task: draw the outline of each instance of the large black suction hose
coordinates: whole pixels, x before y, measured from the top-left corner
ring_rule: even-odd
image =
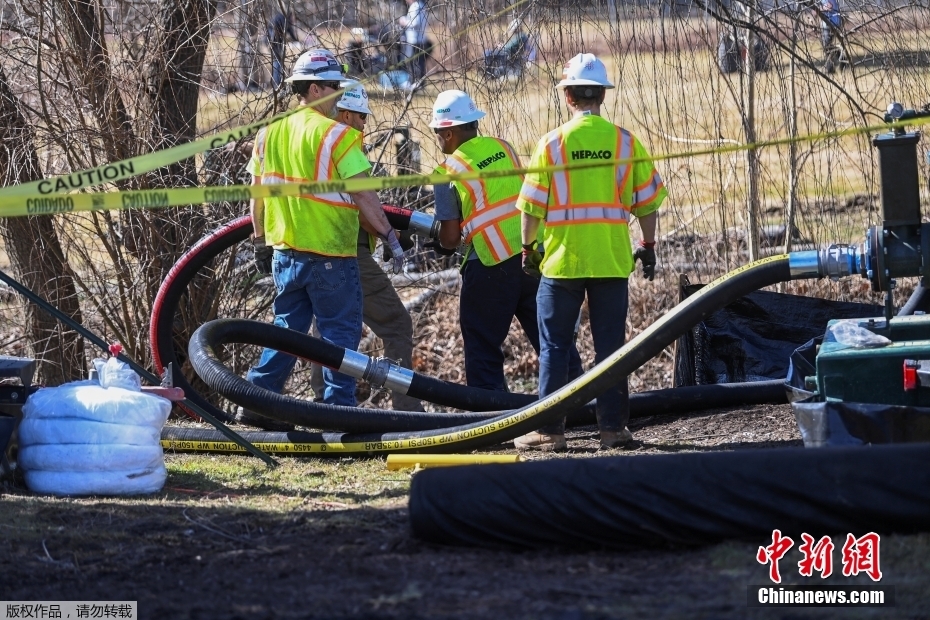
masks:
[[[723,408],[763,404],[785,404],[787,400],[783,379],[758,382],[704,385],[662,389],[630,394],[630,418],[641,418],[667,414],[693,414],[706,409]],[[168,449],[204,452],[240,452],[237,446],[225,440],[215,431],[208,429],[166,426],[161,433],[162,445]],[[278,432],[260,431],[240,432],[242,437],[269,453],[296,455],[314,455],[314,448],[319,448],[319,435],[302,431]],[[596,414],[590,406],[568,415],[568,427],[596,425]],[[490,419],[497,414],[482,413],[475,415]]]
[[[392,433],[361,435],[320,434],[305,442],[305,452],[317,454],[364,454],[398,452],[453,452],[476,449],[506,441],[556,421],[582,406],[656,355],[683,333],[712,312],[755,290],[791,279],[788,255],[781,255],[763,259],[729,273],[699,290],[587,373],[556,392],[526,407],[503,413],[488,420],[442,429],[404,433]],[[232,373],[221,364],[215,355],[199,338],[192,338],[189,353],[191,362],[198,374],[214,389],[219,390],[219,383],[229,384],[223,389],[229,392],[243,392],[241,396],[249,396],[249,390],[261,390]],[[303,418],[300,423],[319,428],[327,426]],[[284,397],[265,391],[261,398]],[[344,414],[340,411],[336,426],[342,426]],[[797,277],[817,277],[816,273]],[[350,408],[334,408],[348,412]]]
[[[344,374],[367,381],[375,388],[386,388],[437,404],[472,411],[497,411],[527,406],[539,398],[535,395],[483,390],[429,377],[398,366],[386,358],[373,358],[338,346],[314,337],[271,324],[242,319],[223,319],[206,323],[195,335],[198,350],[205,348],[215,351],[227,344],[260,344],[333,368]],[[631,417],[676,413],[687,413],[715,407],[787,402],[783,380],[685,387],[632,394],[630,400]],[[221,393],[232,401],[271,418],[278,419],[280,404],[256,400],[238,402],[244,396],[228,383],[228,376],[215,379]],[[596,423],[594,405],[589,403],[582,409],[569,415],[570,424],[576,426]],[[439,426],[448,426],[448,414],[438,416]],[[318,404],[308,403],[301,410],[309,411]]]

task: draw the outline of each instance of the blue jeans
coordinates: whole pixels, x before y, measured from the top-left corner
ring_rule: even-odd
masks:
[[[540,341],[540,398],[552,394],[569,382],[570,353],[574,346],[574,327],[582,304],[587,293],[589,313],[596,363],[600,363],[624,345],[625,327],[628,308],[628,281],[624,278],[553,279],[542,277],[537,295],[537,306]],[[629,400],[628,383],[626,379],[598,396],[596,409],[599,430],[619,432],[627,425],[629,418]],[[548,434],[564,434],[565,418],[558,422],[539,431]]]
[[[521,255],[517,255],[489,268],[477,260],[467,260],[462,272],[462,286],[460,298],[460,321],[463,338],[466,380],[468,386],[498,391],[507,391],[504,370],[505,357],[502,346],[509,332],[512,320],[515,316],[536,353],[540,351],[536,301],[539,280],[522,272]],[[573,341],[570,351],[570,380],[581,375],[581,360]]]
[[[357,260],[353,257],[336,258],[301,252],[275,250],[273,260],[273,276],[277,292],[273,305],[276,325],[307,334],[315,315],[322,339],[350,350],[356,350],[360,341],[362,322],[362,297]],[[257,365],[250,369],[247,380],[262,388],[280,393],[297,360],[292,355],[265,348]],[[323,373],[326,386],[323,399],[327,404],[355,406],[355,378],[324,368]]]

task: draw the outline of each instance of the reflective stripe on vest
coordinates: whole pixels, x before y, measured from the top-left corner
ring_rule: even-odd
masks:
[[[519,231],[520,212],[516,208],[516,202],[522,183],[522,176],[492,178],[493,187],[489,189],[484,179],[453,182],[462,199],[463,219],[461,229],[466,243],[472,244],[482,263],[488,266],[499,263],[517,254],[520,242]],[[512,169],[519,160],[511,147],[505,141],[492,138],[473,138],[448,157],[441,167],[450,172],[461,173],[475,170],[480,163],[504,151],[507,161],[506,166]],[[498,158],[487,165],[503,160]],[[463,151],[472,151],[469,156]],[[491,202],[496,196],[497,202]]]
[[[630,217],[630,210],[634,205],[624,205],[623,197],[633,166],[630,161],[617,165],[615,199],[613,204],[572,202],[571,193],[571,174],[567,171],[553,172],[551,177],[552,199],[548,203],[547,225],[598,223],[621,223],[628,224]],[[562,165],[568,160],[565,150],[565,141],[559,129],[547,145],[547,152],[550,162],[554,165]],[[614,159],[625,160],[633,156],[633,138],[630,133],[618,127]],[[532,187],[524,189],[524,196],[535,199],[542,198],[542,189]],[[654,175],[655,187],[650,195],[654,197],[659,185],[658,176]],[[643,187],[643,196],[648,195],[649,183]],[[584,175],[584,169],[574,172],[578,175]]]
[[[655,199],[660,190],[664,185],[657,171],[654,171],[650,179],[640,187],[634,188],[634,194],[633,198],[634,202],[632,206],[634,208],[650,203]]]

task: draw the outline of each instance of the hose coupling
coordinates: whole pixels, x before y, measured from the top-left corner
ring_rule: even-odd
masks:
[[[423,212],[413,211],[410,217],[409,229],[422,237],[433,238],[438,238],[439,222],[434,220],[434,217]]]
[[[856,274],[857,272],[858,253],[856,248],[845,244],[835,244],[819,251],[819,262],[821,275],[836,280],[840,278]]]
[[[372,358],[353,351],[346,351],[346,356],[339,371],[359,379],[365,380],[374,388],[379,389],[384,388],[407,395],[414,375],[413,371],[399,366],[395,361],[385,357]]]
[[[819,269],[819,252],[815,250],[809,251],[799,251],[789,253],[789,268],[791,279],[817,278],[822,276]]]
[[[793,252],[789,253],[789,271],[792,279],[798,279],[828,277],[834,280],[857,273],[856,267],[858,254],[856,248],[843,244],[834,244],[825,249]]]
[[[393,361],[384,357],[378,358],[369,358],[369,362],[367,367],[361,378],[369,382],[372,387],[379,388],[383,388],[388,376]]]

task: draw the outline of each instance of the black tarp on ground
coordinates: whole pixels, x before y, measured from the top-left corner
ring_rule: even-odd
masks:
[[[727,539],[770,540],[774,528],[795,538],[803,532],[816,536],[874,531],[879,533],[929,531],[930,522],[930,444],[806,450],[797,448],[694,454],[552,460],[513,464],[427,469],[413,478],[409,507],[413,534],[419,538],[441,544],[488,547],[550,548],[554,547],[630,549],[655,546],[712,544]]]
[[[930,408],[868,403],[799,401],[791,404],[805,447],[814,448],[825,446],[858,446],[876,444],[930,442]]]
[[[676,387],[720,383],[732,383],[770,379],[783,379],[787,376],[789,358],[794,350],[810,339],[823,335],[830,319],[883,316],[883,307],[878,305],[830,301],[816,298],[763,291],[756,291],[712,314],[677,341],[675,368]],[[681,299],[686,298],[705,285],[701,284],[682,284]]]

